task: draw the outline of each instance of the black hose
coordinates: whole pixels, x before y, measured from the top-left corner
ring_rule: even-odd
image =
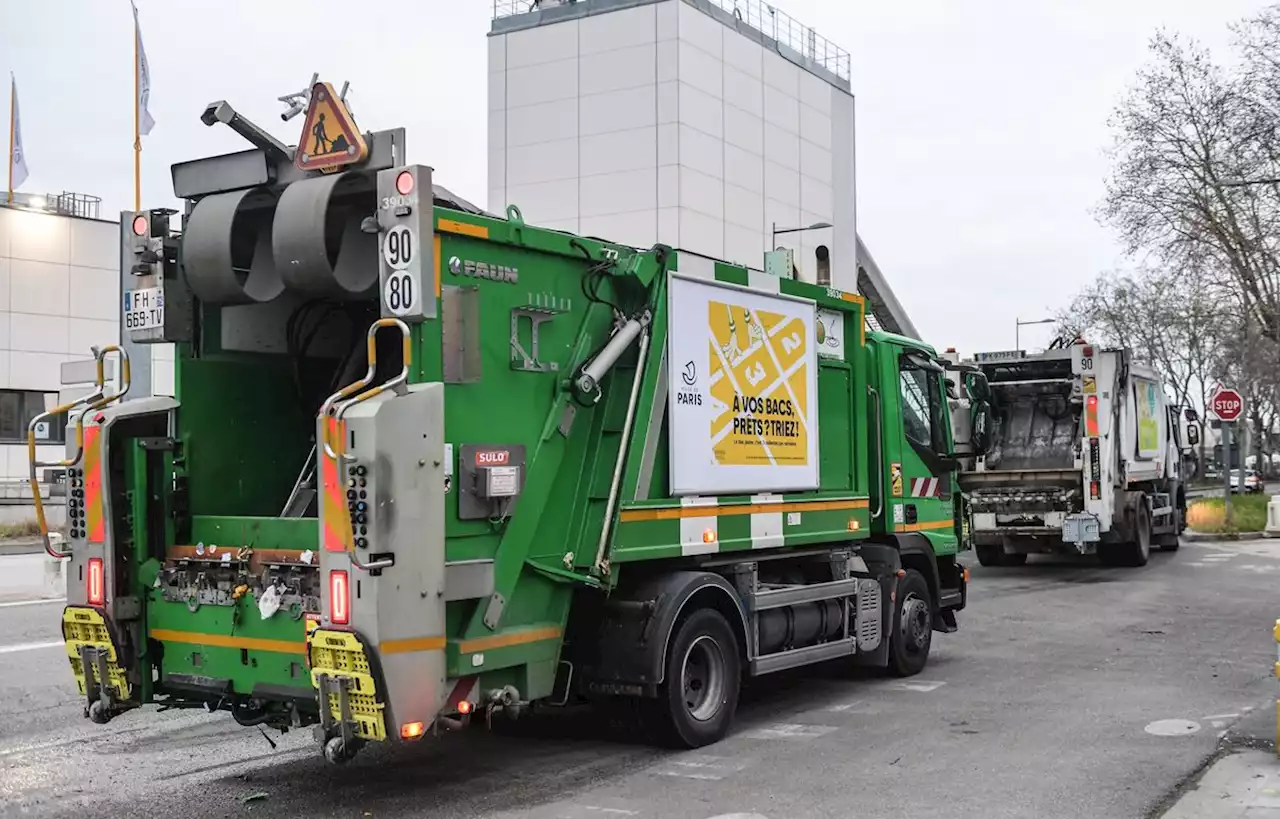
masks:
[[[251,716],[245,716],[241,709],[243,707],[238,703],[233,702],[230,707],[231,714],[236,722],[241,725],[247,727],[251,727],[268,723],[272,719],[273,715],[268,711],[259,709]]]

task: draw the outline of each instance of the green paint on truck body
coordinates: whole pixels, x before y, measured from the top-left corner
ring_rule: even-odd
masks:
[[[411,382],[445,381],[445,428],[457,474],[463,444],[524,447],[527,477],[513,515],[505,520],[462,520],[456,484],[446,497],[446,561],[493,561],[493,590],[506,601],[496,629],[485,622],[489,594],[447,604],[448,677],[476,677],[484,690],[513,684],[530,700],[551,695],[576,595],[590,588],[610,589],[635,566],[714,552],[744,553],[757,548],[804,549],[906,532],[922,532],[938,555],[953,555],[959,547],[949,475],[943,495],[911,498],[912,480],[931,476],[928,458],[910,443],[901,415],[905,401],[901,360],[906,351],[933,352],[916,341],[865,331],[865,303],[857,295],[714,262],[714,280],[749,287],[766,285],[843,317],[844,356],[818,359],[819,489],[807,492],[719,497],[694,508],[670,496],[666,388],[666,286],[669,270],[681,271],[686,255],[661,249],[642,251],[511,221],[435,208],[439,318],[413,325]],[[312,566],[320,543],[316,517],[278,517],[310,450],[317,401],[331,389],[332,360],[306,358],[295,368],[288,355],[222,350],[220,308],[204,307],[199,342],[176,346],[177,454],[167,457],[160,472],[137,472],[129,491],[152,494],[165,511],[163,531],[147,531],[138,564],[161,565],[242,564],[251,575],[269,564],[315,599],[326,591]],[[150,582],[137,588],[156,650],[145,654],[158,679],[152,696],[190,696],[193,684],[213,680],[231,696],[311,690],[304,649],[305,612],[296,607],[262,618],[255,589],[219,603],[170,600]],[[567,381],[604,344],[613,325],[612,304],[653,309],[652,342],[643,361],[633,343],[602,383],[598,403],[577,400]],[[623,445],[628,397],[637,368],[641,376],[616,509],[605,521],[614,467]],[[470,370],[459,377],[445,358],[458,355],[458,339],[444,337],[450,309],[469,309],[462,344],[475,356]],[[454,258],[516,270],[515,282],[453,273]],[[513,310],[544,315],[537,337],[538,369],[530,369],[521,355],[534,349],[530,322],[521,319],[512,345]],[[894,495],[889,464],[900,464],[905,495]],[[374,318],[373,302],[351,308],[354,317]],[[941,376],[919,380],[926,392],[942,389]],[[133,512],[137,530],[149,519],[142,503]],[[880,396],[880,436],[871,389]]]

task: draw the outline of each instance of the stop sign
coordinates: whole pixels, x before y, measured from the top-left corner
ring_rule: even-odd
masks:
[[[1222,387],[1211,397],[1210,408],[1221,421],[1230,423],[1236,421],[1242,413],[1243,402],[1239,393],[1233,389]]]

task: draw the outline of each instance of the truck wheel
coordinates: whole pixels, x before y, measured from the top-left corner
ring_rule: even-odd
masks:
[[[913,569],[907,569],[897,588],[893,621],[893,629],[890,636],[889,669],[896,676],[904,677],[918,674],[926,666],[931,645],[932,625],[932,603],[927,582],[921,573]]]
[[[1099,548],[1099,556],[1103,564],[1109,566],[1141,567],[1146,565],[1149,559],[1152,535],[1149,515],[1144,507],[1139,507],[1131,541],[1111,545],[1110,548]]]
[[[985,567],[993,567],[1002,565],[1003,549],[1001,546],[984,545],[976,545],[975,549],[979,563]]]
[[[106,710],[101,700],[96,700],[89,706],[87,716],[92,722],[100,725],[108,723],[112,719],[112,714]]]
[[[704,608],[694,612],[680,624],[670,642],[664,679],[654,703],[656,737],[665,745],[686,749],[701,747],[718,741],[727,735],[738,703],[741,679],[740,652],[736,635],[723,615],[714,609]]]

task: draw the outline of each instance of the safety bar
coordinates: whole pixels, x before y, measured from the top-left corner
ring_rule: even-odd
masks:
[[[84,431],[83,423],[85,414],[98,410],[123,397],[131,387],[131,366],[127,352],[119,345],[109,345],[102,348],[91,348],[96,362],[95,390],[88,395],[46,411],[34,417],[29,423],[27,433],[28,452],[30,469],[29,478],[37,520],[46,553],[56,559],[69,558],[71,551],[61,552],[53,548],[38,482],[37,469],[44,467],[72,467],[83,457]],[[57,461],[43,462],[37,460],[36,447],[36,426],[50,418],[70,412],[83,405],[85,409],[77,416],[75,431],[76,452],[72,457]],[[120,361],[121,390],[106,396],[105,358],[111,352],[119,353]]]
[[[372,323],[367,334],[367,351],[368,365],[366,373],[362,378],[330,395],[321,406],[319,414],[321,418],[332,414],[338,425],[348,409],[385,391],[399,386],[407,381],[411,362],[411,336],[409,326],[398,318],[382,318]],[[403,336],[403,365],[400,373],[382,384],[362,392],[373,380],[376,369],[376,337],[378,330],[386,327],[397,327]],[[328,426],[324,424],[321,433],[323,449],[328,457],[341,461],[350,457],[333,449],[330,444]],[[335,409],[336,405],[355,394],[355,398],[350,398]]]
[[[372,323],[367,334],[367,349],[368,367],[364,377],[329,396],[320,408],[321,443],[326,457],[332,458],[340,468],[344,460],[353,459],[344,451],[345,443],[341,430],[343,416],[353,406],[403,384],[407,381],[412,358],[410,329],[404,321],[396,318],[382,318]],[[399,328],[403,338],[402,367],[400,373],[380,385],[369,388],[376,371],[376,337],[379,330],[388,327]],[[362,564],[355,549],[351,548],[348,555],[354,567],[362,571],[381,569],[394,565],[394,559],[384,559]],[[330,437],[330,417],[332,417],[333,435],[332,447]],[[350,527],[350,511],[344,508],[341,513],[347,516]]]

